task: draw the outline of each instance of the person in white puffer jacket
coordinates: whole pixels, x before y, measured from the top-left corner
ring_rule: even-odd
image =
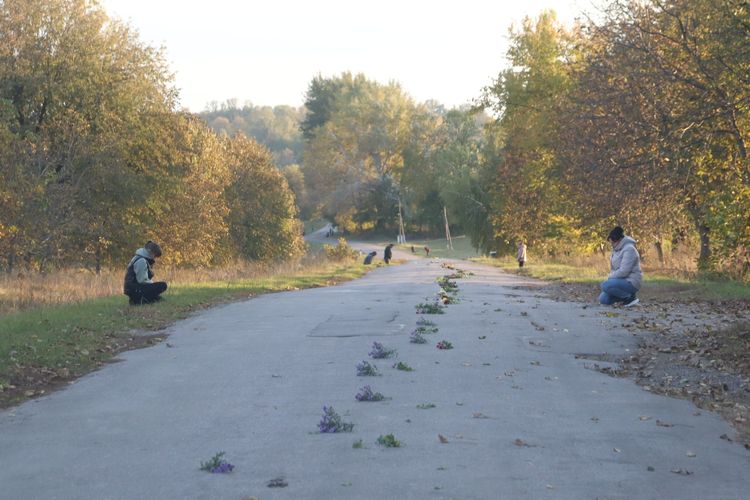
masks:
[[[642,278],[642,272],[640,264],[640,256],[636,248],[634,239],[625,235],[622,227],[617,226],[609,233],[608,240],[612,243],[613,249],[610,260],[611,268],[608,279],[601,284],[601,293],[599,297],[599,302],[604,305],[611,305],[617,302],[622,302],[627,307],[635,305],[640,302],[636,295],[641,288]]]

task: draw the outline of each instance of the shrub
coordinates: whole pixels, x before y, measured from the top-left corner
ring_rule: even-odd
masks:
[[[355,399],[359,401],[381,401],[385,398],[383,394],[379,392],[373,392],[370,386],[366,385],[367,386],[362,387],[359,392],[355,395]]]
[[[323,406],[323,415],[319,424],[319,432],[325,433],[352,432],[354,425],[353,423],[343,422],[340,415],[331,407]]]
[[[325,254],[328,259],[332,261],[342,261],[353,260],[359,257],[359,252],[351,248],[344,237],[338,239],[338,242],[336,246],[328,245],[324,245],[323,248]]]
[[[384,359],[392,357],[396,354],[396,350],[384,347],[381,343],[377,342],[373,342],[373,346],[369,356],[375,359]]]
[[[380,375],[375,365],[371,364],[367,361],[363,361],[357,365],[357,376],[376,376]]]
[[[386,435],[380,435],[377,439],[377,443],[382,446],[387,447],[399,447],[403,444],[398,440],[397,440],[393,434],[388,434]]]

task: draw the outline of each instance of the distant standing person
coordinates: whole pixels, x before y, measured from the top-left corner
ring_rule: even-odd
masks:
[[[384,252],[384,260],[386,264],[390,264],[389,263],[392,258],[392,249],[394,245],[394,244],[391,243],[386,246]]]
[[[636,248],[634,239],[625,235],[622,227],[616,226],[609,234],[608,239],[611,243],[613,248],[610,260],[611,268],[608,279],[601,284],[601,293],[599,297],[599,302],[604,305],[610,305],[616,302],[622,302],[627,307],[636,305],[640,302],[636,295],[641,286],[642,278],[642,273],[639,254]]]
[[[375,251],[371,251],[373,252],[368,253],[365,258],[363,264],[365,265],[369,265],[371,264],[373,259],[377,254],[377,252]]]
[[[426,256],[428,257],[430,252],[430,248],[427,246],[425,246],[424,249]]]
[[[167,283],[163,282],[153,282],[154,273],[152,268],[156,259],[162,255],[162,251],[159,245],[152,241],[148,241],[143,248],[138,249],[128,265],[124,280],[124,294],[128,296],[130,305],[138,305],[150,303],[161,300],[161,295],[167,288]]]
[[[520,268],[524,267],[524,265],[527,259],[527,248],[526,244],[522,241],[517,241],[517,259],[519,267]]]

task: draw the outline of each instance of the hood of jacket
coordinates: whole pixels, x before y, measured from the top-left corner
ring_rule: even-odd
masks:
[[[140,248],[134,253],[138,256],[139,256],[143,257],[152,261],[156,258],[154,256],[151,252],[144,248]]]
[[[624,236],[614,247],[613,250],[615,251],[619,251],[626,247],[630,245],[635,246],[636,242],[632,237],[628,236]]]

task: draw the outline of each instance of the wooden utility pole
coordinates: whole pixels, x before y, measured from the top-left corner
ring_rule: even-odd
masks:
[[[399,213],[398,211],[399,219],[399,237],[401,245],[406,243],[404,226],[402,214],[402,208],[400,198],[399,196],[398,205]]]
[[[447,210],[445,206],[444,207],[444,214],[445,228],[447,243],[447,249],[452,250],[453,250],[452,240],[450,232],[448,219],[447,216]]]

